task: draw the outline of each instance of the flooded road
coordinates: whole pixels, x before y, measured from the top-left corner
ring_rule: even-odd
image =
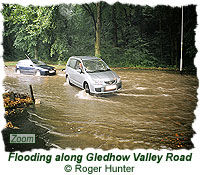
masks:
[[[139,148],[150,149],[175,149],[184,148],[189,149],[193,147],[191,140],[193,136],[194,132],[192,128],[192,124],[195,118],[194,113],[197,102],[197,95],[198,81],[196,76],[190,75],[182,75],[171,72],[157,71],[133,70],[116,70],[115,72],[121,77],[123,85],[123,89],[117,94],[98,97],[88,95],[82,90],[66,83],[64,72],[60,72],[55,76],[47,77],[41,76],[41,77],[25,75],[19,75],[14,73],[14,68],[5,68],[6,76],[4,83],[5,90],[24,93],[29,93],[29,85],[31,84],[33,87],[35,98],[41,100],[41,104],[35,106],[35,110],[30,110],[31,120],[38,125],[48,129],[48,135],[44,136],[50,144],[62,148],[89,148],[110,149],[114,148],[125,149],[135,149]]]

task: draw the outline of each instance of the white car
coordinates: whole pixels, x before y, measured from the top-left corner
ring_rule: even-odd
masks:
[[[20,60],[16,65],[16,72],[19,73],[25,74],[40,75],[56,75],[56,71],[54,67],[46,65],[46,64],[41,61],[34,59],[23,59],[25,60]]]

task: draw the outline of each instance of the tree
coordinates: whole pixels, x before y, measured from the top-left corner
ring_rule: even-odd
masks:
[[[93,3],[90,4],[92,5],[87,4],[83,4],[82,6],[88,13],[92,18],[94,26],[95,32],[95,56],[99,57],[101,56],[100,51],[100,41],[101,25],[101,15],[102,9],[103,7],[102,2],[99,2],[95,4]],[[96,9],[96,13],[94,12]]]
[[[112,7],[112,18],[113,32],[112,30],[113,36],[113,45],[114,47],[118,47],[118,27],[117,23],[116,14],[117,8],[116,10],[116,5],[115,3]]]
[[[40,42],[43,43],[50,43],[49,32],[53,27],[52,24],[52,15],[54,7],[55,6],[46,7],[42,7],[36,6],[38,7],[29,6],[25,7],[18,5],[6,5],[3,11],[3,13],[7,27],[7,29],[4,33],[5,35],[9,35],[14,33],[14,47],[29,53],[37,59],[38,57],[38,46]]]
[[[100,16],[101,12],[100,2],[99,1],[96,5],[97,11],[96,27],[96,33],[95,37],[96,35],[95,42],[95,56],[100,57],[100,34],[101,28],[100,30],[101,22],[101,14]]]
[[[169,67],[174,67],[179,65],[180,51],[180,37],[181,11],[180,7],[160,6],[155,7],[116,3],[114,5],[110,5],[104,2],[93,3],[80,5],[76,4],[61,4],[56,6],[42,7],[35,7],[31,6],[25,7],[17,5],[8,4],[4,4],[2,12],[4,17],[4,58],[12,57],[12,55],[24,55],[24,53],[30,53],[31,57],[40,58],[44,58],[48,61],[62,61],[66,62],[70,55],[92,55],[101,56],[110,66],[116,66]],[[183,59],[184,67],[194,67],[193,61],[197,51],[195,45],[195,28],[197,24],[196,13],[196,5],[184,6],[184,34]]]

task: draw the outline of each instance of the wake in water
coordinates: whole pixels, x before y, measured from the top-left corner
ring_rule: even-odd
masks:
[[[50,119],[43,118],[36,114],[31,112],[28,112],[30,115],[38,118],[42,120],[48,120]]]
[[[150,88],[142,87],[137,87],[134,89],[141,90],[145,90]]]
[[[118,96],[128,96],[141,97],[154,97],[167,96],[171,96],[168,94],[163,94],[153,95],[139,94],[129,94],[119,93]]]
[[[75,93],[75,97],[80,98],[78,99],[92,100],[96,100],[95,97],[96,96],[92,96],[85,92],[85,90],[83,90],[79,91],[76,95]],[[62,85],[65,86],[69,86],[69,81],[67,81]]]
[[[84,91],[86,90],[82,90],[80,91],[74,96],[80,99],[91,100],[95,100],[95,97],[90,95],[89,94]]]
[[[110,99],[102,97],[95,96],[89,95],[89,94],[84,91],[86,90],[82,90],[78,92],[78,93],[74,96],[79,99],[90,100],[103,102],[112,103],[121,103],[119,102],[110,100]]]
[[[67,75],[63,74],[59,73],[61,74],[57,74],[58,76],[65,77]]]
[[[121,92],[130,91],[137,90],[141,90],[142,91],[150,89],[149,87],[142,87],[138,85],[140,84],[136,84],[134,85],[130,88],[123,88],[119,91]]]
[[[64,86],[68,86],[69,84],[69,82],[67,81],[62,85]]]

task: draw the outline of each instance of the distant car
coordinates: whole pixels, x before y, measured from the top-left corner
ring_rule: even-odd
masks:
[[[66,78],[69,83],[69,84],[74,85],[83,89],[85,89],[86,93],[97,94],[102,94],[116,92],[122,87],[122,83],[120,78],[115,72],[111,71],[107,64],[101,59],[96,57],[82,56],[72,56],[74,57],[70,57],[66,65]]]
[[[16,65],[16,72],[18,73],[27,74],[38,75],[36,76],[45,75],[55,75],[56,73],[56,69],[54,67],[46,65],[44,62],[34,59],[23,59],[25,60],[20,60]]]

